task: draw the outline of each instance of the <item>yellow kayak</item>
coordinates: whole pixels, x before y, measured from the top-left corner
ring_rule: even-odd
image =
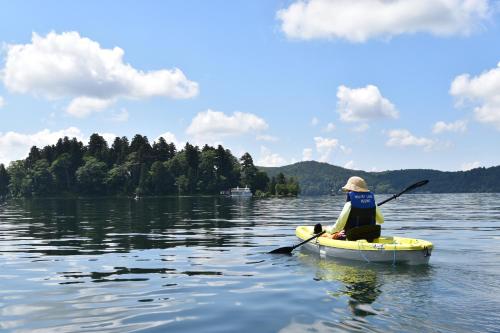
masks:
[[[428,264],[433,247],[433,243],[423,240],[410,238],[382,236],[369,243],[365,240],[350,241],[342,240],[335,240],[328,237],[319,237],[303,245],[304,249],[317,253],[322,257],[364,261],[371,262],[403,263],[411,265],[415,265]],[[313,236],[313,226],[300,226],[296,228],[296,236],[301,239],[305,240]]]

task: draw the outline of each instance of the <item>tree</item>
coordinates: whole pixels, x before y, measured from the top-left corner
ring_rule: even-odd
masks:
[[[152,149],[151,145],[150,145],[147,137],[139,134],[136,134],[132,140],[130,146],[130,150],[131,152],[135,152],[137,155],[137,160],[139,163],[148,162],[152,157]]]
[[[30,172],[29,171],[28,177],[31,177],[32,189],[32,195],[44,195],[52,192],[53,188],[53,180],[52,175],[49,170],[49,165],[48,160],[42,159],[35,162],[35,164]]]
[[[254,182],[257,172],[257,168],[253,165],[253,160],[250,154],[247,152],[240,158],[241,164],[241,185],[244,186],[249,186],[254,192]]]
[[[188,181],[188,191],[191,195],[196,191],[196,185],[198,181],[198,171],[200,156],[200,152],[198,146],[193,146],[187,142],[184,148],[184,152],[188,168],[186,174]]]
[[[119,165],[125,162],[126,159],[129,152],[129,144],[128,140],[125,136],[121,138],[120,137],[116,137],[111,147],[110,151],[110,155],[111,163]]]
[[[8,196],[7,195],[9,190],[8,186],[10,181],[10,178],[8,173],[3,164],[0,164],[0,198]]]
[[[79,168],[76,172],[76,176],[79,189],[82,193],[90,194],[92,195],[103,194],[105,191],[105,181],[107,173],[107,167],[105,163],[96,159],[95,157],[87,157],[84,165]]]
[[[152,148],[155,161],[159,161],[163,162],[168,160],[172,158],[169,145],[163,137],[160,137],[157,142],[154,142]]]
[[[145,163],[142,163],[140,169],[140,176],[138,185],[136,189],[136,195],[144,195],[148,194],[149,190],[149,174],[147,166]]]
[[[87,149],[89,155],[97,159],[98,160],[107,162],[108,161],[109,153],[108,145],[106,141],[103,137],[96,133],[95,133],[90,136],[89,143]]]
[[[205,146],[202,150],[200,159],[199,168],[199,174],[197,186],[197,190],[202,193],[213,194],[218,192],[217,183],[216,160],[216,150],[211,147]]]
[[[125,163],[120,165],[116,165],[111,169],[107,172],[106,177],[104,182],[105,182],[107,188],[107,192],[113,194],[127,194],[132,192],[130,188],[130,184],[131,174],[129,170],[129,164]]]
[[[174,182],[175,184],[175,180],[171,173],[169,172],[167,167],[164,162],[159,161],[155,161],[152,165],[150,171],[150,178],[152,186],[152,193],[157,195],[161,195],[174,193],[175,189]]]
[[[34,166],[35,162],[42,158],[41,153],[41,152],[36,146],[32,146],[29,153],[27,158],[26,159],[25,164],[27,168],[30,168]]]
[[[70,165],[71,167],[71,155],[68,153],[63,153],[54,161],[50,167],[50,171],[52,174],[54,179],[55,185],[58,190],[69,190],[71,186]]]

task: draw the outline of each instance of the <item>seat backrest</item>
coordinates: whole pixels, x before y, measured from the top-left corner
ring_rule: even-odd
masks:
[[[369,242],[371,242],[375,239],[380,237],[381,233],[381,226],[379,225],[366,225],[364,226],[356,227],[346,231],[346,236],[347,240],[352,241],[358,240],[361,239],[365,239]]]

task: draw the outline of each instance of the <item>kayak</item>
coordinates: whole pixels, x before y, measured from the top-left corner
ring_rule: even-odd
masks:
[[[417,265],[428,264],[433,247],[433,243],[423,240],[410,238],[382,236],[368,243],[365,239],[355,241],[339,240],[335,240],[328,237],[319,237],[304,244],[303,248],[314,253],[319,253],[320,257],[325,258],[329,258],[353,260],[357,260],[369,262],[388,263],[402,263],[410,265]],[[312,226],[300,226],[296,228],[296,236],[302,240],[306,240],[314,235]]]

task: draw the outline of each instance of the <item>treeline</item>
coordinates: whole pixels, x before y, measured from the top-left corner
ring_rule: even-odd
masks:
[[[250,154],[246,153],[238,160],[231,152],[220,145],[216,148],[206,145],[201,148],[187,143],[179,152],[173,143],[167,143],[164,138],[160,138],[151,145],[147,137],[139,134],[135,135],[130,143],[127,137],[116,137],[110,147],[102,136],[93,133],[87,146],[76,139],[60,138],[55,145],[48,145],[42,148],[32,147],[26,159],[12,162],[7,168],[0,163],[0,197],[21,197],[77,194],[78,195],[179,195],[216,194],[238,186],[243,187],[247,186],[259,194],[286,195],[297,195],[299,191],[298,183],[292,179],[288,179],[282,174],[270,179],[266,173],[257,169]]]
[[[352,170],[324,163],[313,161],[307,161],[276,168],[269,168],[259,167],[259,170],[266,172],[270,176],[277,175],[281,173],[289,177],[293,177],[299,181],[302,195],[312,195],[337,194],[339,189],[345,184],[348,178],[355,175],[363,177],[367,182],[370,189],[376,193],[396,193],[415,182],[424,179],[431,181],[424,187],[420,188],[415,192],[448,193],[495,193],[500,193],[500,166],[486,168],[482,167],[466,171],[447,172],[427,169],[412,169],[377,172],[367,172],[359,170]]]

